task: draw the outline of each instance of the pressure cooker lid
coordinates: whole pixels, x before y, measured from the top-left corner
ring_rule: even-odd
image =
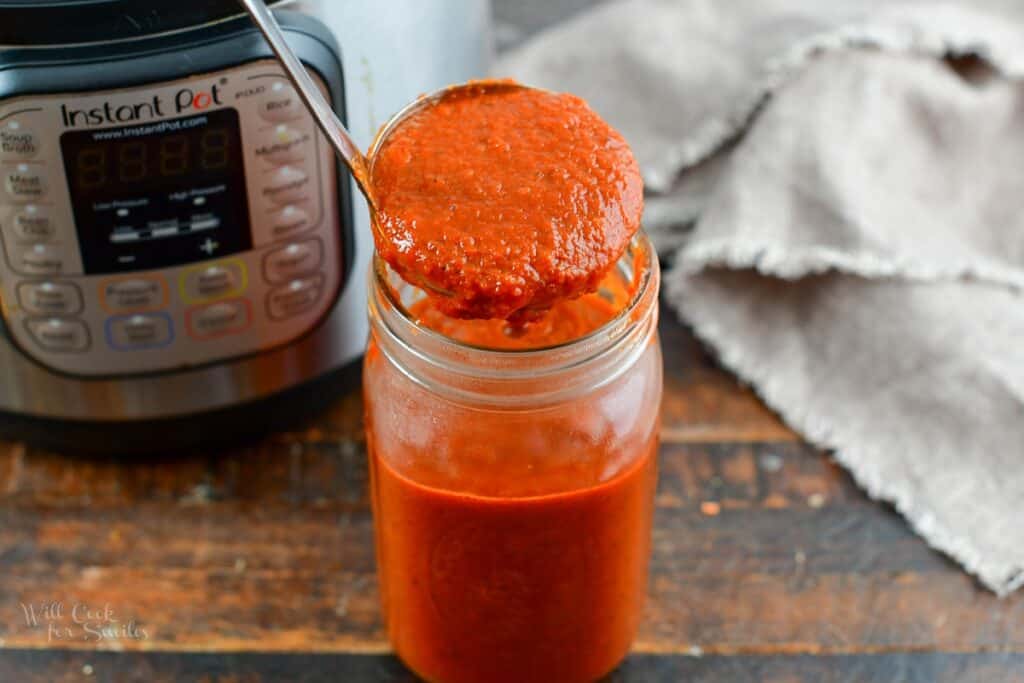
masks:
[[[135,39],[157,34],[185,30],[222,21],[245,13],[237,0],[0,0],[0,46],[35,47],[110,42]],[[282,3],[269,1],[270,5]]]

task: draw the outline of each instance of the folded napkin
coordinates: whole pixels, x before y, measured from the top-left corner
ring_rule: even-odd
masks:
[[[953,557],[999,595],[1024,584],[1024,526],[1018,518],[1024,496],[1024,149],[1024,2],[965,0],[961,3],[788,0],[633,0],[604,5],[543,33],[496,64],[495,73],[582,95],[625,134],[637,152],[650,194],[644,221],[673,266],[665,276],[665,299],[795,430],[833,453],[872,496],[891,501],[929,543]]]

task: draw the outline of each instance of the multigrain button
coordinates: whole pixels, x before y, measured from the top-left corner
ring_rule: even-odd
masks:
[[[293,166],[283,166],[271,172],[269,179],[262,191],[264,197],[274,204],[280,205],[299,201],[306,195],[310,182],[310,178],[306,172]]]
[[[167,304],[168,300],[166,282],[161,278],[148,276],[132,278],[110,280],[100,283],[100,294],[104,307],[111,312],[136,311],[142,311],[161,308]]]
[[[298,118],[304,114],[304,109],[301,101],[292,87],[281,81],[275,81],[267,94],[259,104],[259,114],[266,120],[273,122],[283,122]]]
[[[188,330],[190,335],[199,339],[208,339],[240,332],[248,328],[251,320],[251,308],[249,302],[244,299],[236,299],[190,309],[186,314]]]
[[[44,242],[51,240],[55,233],[55,228],[48,210],[44,207],[34,204],[28,204],[14,212],[10,220],[11,230],[17,240],[24,241]]]
[[[272,319],[279,320],[295,316],[312,309],[321,295],[323,278],[320,274],[312,277],[297,279],[283,286],[271,290],[267,296],[267,306],[268,316]]]
[[[172,323],[169,315],[162,313],[136,314],[113,317],[107,320],[106,327],[107,340],[110,346],[118,350],[138,350],[162,347],[170,343],[173,338],[173,332]]]
[[[14,268],[22,273],[38,275],[52,275],[59,274],[65,270],[64,256],[56,246],[45,244],[35,244],[15,251]]]
[[[316,238],[292,244],[272,251],[265,256],[263,266],[265,279],[269,282],[275,284],[317,271],[322,261],[322,246],[320,240]]]
[[[90,338],[87,326],[83,321],[58,318],[39,318],[26,320],[26,326],[30,335],[39,346],[48,351],[65,353],[70,352],[81,352],[87,350],[90,344]]]
[[[275,239],[281,238],[300,233],[313,225],[308,212],[298,206],[289,204],[274,212],[270,215],[271,230]]]
[[[296,129],[284,124],[278,124],[272,128],[255,151],[256,157],[275,165],[283,164],[302,160],[307,154],[308,143],[312,140],[312,133]]]
[[[19,284],[17,288],[19,302],[22,308],[31,314],[37,315],[44,314],[60,314],[69,315],[79,313],[83,307],[83,299],[80,291],[74,284],[63,282],[50,282],[28,282]]]
[[[3,174],[4,189],[11,198],[20,201],[29,201],[39,199],[45,196],[48,186],[45,174],[39,166],[22,163],[5,167]]]
[[[25,127],[19,119],[12,119],[0,127],[0,158],[7,159],[31,159],[39,154],[41,140],[39,134],[34,130]]]

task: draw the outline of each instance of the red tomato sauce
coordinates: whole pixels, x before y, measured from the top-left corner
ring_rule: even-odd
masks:
[[[509,81],[482,81],[467,89],[452,90],[399,124],[373,156],[370,171],[376,206],[377,252],[407,281],[428,284],[447,295],[436,298],[437,309],[450,317],[532,319],[558,301],[593,291],[639,228],[643,204],[642,182],[636,160],[623,138],[576,96],[525,88]]]

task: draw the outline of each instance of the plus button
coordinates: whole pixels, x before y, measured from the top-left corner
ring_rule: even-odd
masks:
[[[208,237],[204,242],[199,245],[199,249],[203,251],[208,255],[212,255],[214,251],[216,251],[220,244]]]

